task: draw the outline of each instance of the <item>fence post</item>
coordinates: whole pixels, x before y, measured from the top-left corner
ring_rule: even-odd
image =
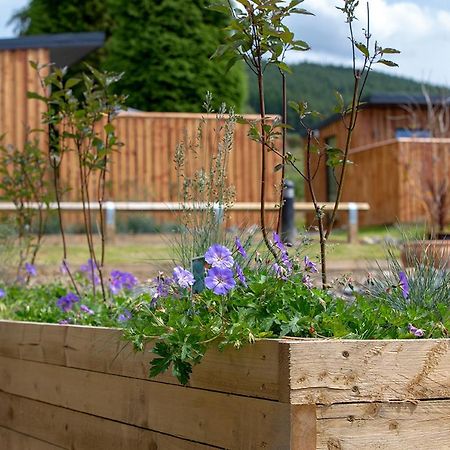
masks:
[[[105,204],[106,216],[106,240],[110,242],[114,241],[116,233],[116,210],[115,203],[111,201],[107,201]]]
[[[348,243],[353,244],[358,243],[358,205],[353,202],[349,202],[348,219]]]
[[[281,233],[281,237],[284,243],[292,245],[294,243],[296,236],[295,219],[295,215],[294,202],[295,198],[294,182],[290,180],[285,180],[283,190],[283,202],[281,206],[282,210]]]

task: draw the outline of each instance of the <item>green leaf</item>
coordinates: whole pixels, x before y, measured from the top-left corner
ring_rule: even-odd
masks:
[[[77,78],[69,78],[66,83],[65,85],[65,89],[70,89],[81,82],[81,80]]]
[[[339,91],[335,91],[335,96],[338,102],[334,110],[335,112],[340,113],[344,110],[345,105],[344,100],[342,95]]]
[[[296,14],[309,15],[314,16],[315,14],[305,9],[301,8],[295,8],[291,10],[291,13]]]
[[[355,42],[355,45],[361,53],[363,53],[366,58],[369,58],[370,54],[369,55],[369,51],[365,44],[361,43]]]
[[[385,65],[389,67],[398,67],[398,64],[392,61],[384,59],[381,59],[377,61],[377,63]]]
[[[28,91],[27,94],[27,98],[30,99],[35,99],[46,102],[47,101],[46,97],[42,96],[35,92]]]
[[[388,54],[398,54],[402,53],[398,50],[393,48],[385,48],[381,50],[383,52],[381,53]]]

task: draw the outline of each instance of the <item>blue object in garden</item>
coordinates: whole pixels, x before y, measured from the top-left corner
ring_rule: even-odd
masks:
[[[193,293],[198,293],[202,292],[205,288],[205,260],[204,255],[200,257],[194,258],[192,260],[192,273],[194,277],[194,283],[192,287]]]

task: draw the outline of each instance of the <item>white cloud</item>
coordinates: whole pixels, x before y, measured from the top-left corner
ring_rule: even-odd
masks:
[[[406,76],[422,81],[450,85],[450,4],[446,8],[423,2],[416,3],[412,0],[397,1],[391,0],[369,0],[370,12],[370,30],[374,38],[383,46],[398,48],[402,53],[394,58],[401,67],[397,69],[389,69],[390,73]],[[291,18],[290,25],[298,38],[306,40],[312,47],[312,51],[299,55],[291,55],[290,59],[349,65],[351,61],[351,50],[348,39],[348,28],[343,14],[334,7],[343,4],[343,0],[306,0],[302,5],[316,14],[316,17],[302,16]],[[355,28],[362,37],[360,30],[366,24],[365,16],[366,2],[361,0],[357,13],[360,20],[355,23]]]

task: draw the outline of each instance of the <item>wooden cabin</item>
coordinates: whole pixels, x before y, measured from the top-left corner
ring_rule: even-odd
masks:
[[[216,117],[212,115],[204,118],[202,114],[180,113],[163,113],[132,111],[124,111],[119,114],[115,122],[118,139],[124,144],[120,151],[113,155],[107,182],[108,190],[108,201],[175,202],[179,200],[176,173],[173,161],[177,144],[184,140],[194,140],[199,123],[205,121],[204,140],[210,147],[214,145]],[[102,46],[104,41],[104,33],[72,33],[42,36],[32,36],[0,40],[0,134],[4,134],[3,145],[23,146],[27,127],[31,129],[42,128],[41,121],[44,106],[42,102],[27,98],[27,91],[40,92],[41,88],[35,70],[29,65],[30,60],[42,64],[54,63],[57,67],[68,66],[77,62],[90,52]],[[259,144],[247,138],[248,126],[236,124],[234,148],[230,154],[228,183],[236,188],[236,202],[259,202],[261,153]],[[67,190],[63,201],[80,201],[76,188],[79,178],[75,155],[72,151],[62,163],[61,178]],[[278,202],[277,188],[280,184],[279,173],[267,170],[267,202]],[[228,225],[251,225],[259,222],[257,212],[234,212]],[[171,213],[151,213],[155,219],[175,221]],[[271,152],[268,157],[267,167],[273,168],[280,160]],[[41,139],[42,149],[46,148],[45,134]],[[210,161],[210,155],[203,155],[203,161]],[[257,119],[257,116],[247,115],[247,119]],[[275,217],[275,213],[268,213],[273,219]]]
[[[449,99],[436,97],[378,94],[366,98],[358,116],[358,120],[351,142],[348,170],[345,178],[342,202],[368,202],[371,209],[360,216],[360,220],[363,225],[373,225],[401,223],[416,223],[430,220],[429,207],[433,202],[433,191],[444,188],[447,196],[447,210],[450,202],[449,182],[450,176],[450,114]],[[344,149],[347,134],[341,115],[334,115],[320,124],[315,132],[321,149],[327,146]],[[336,197],[336,187],[335,174],[332,168],[326,165],[326,156],[321,160],[314,183],[317,199],[321,201],[333,201]],[[310,215],[308,218],[311,223],[314,218]]]

